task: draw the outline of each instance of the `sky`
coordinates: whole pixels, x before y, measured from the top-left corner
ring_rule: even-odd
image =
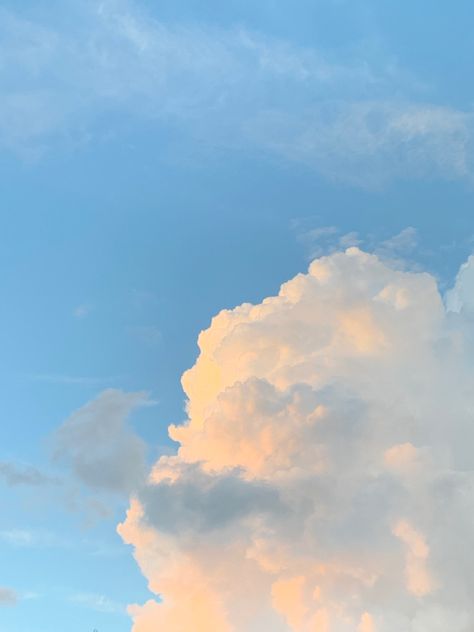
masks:
[[[460,0],[453,9],[438,1],[384,3],[375,0],[241,1],[5,0],[0,8],[0,249],[2,422],[0,426],[0,632],[183,632],[310,632],[470,632],[474,613],[467,590],[474,576],[474,560],[465,555],[472,543],[474,464],[469,454],[474,303],[473,222],[474,149],[472,3]]]

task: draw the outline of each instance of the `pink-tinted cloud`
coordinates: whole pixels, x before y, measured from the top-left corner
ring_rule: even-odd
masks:
[[[432,275],[396,270],[372,255],[351,249],[314,261],[308,270],[283,285],[278,296],[220,312],[199,338],[200,356],[183,378],[189,418],[183,426],[170,426],[170,436],[180,444],[176,456],[162,456],[153,467],[146,486],[138,492],[119,531],[124,540],[133,545],[137,561],[156,597],[144,605],[130,606],[134,632],[210,632],[468,632],[474,628],[474,608],[470,590],[474,580],[474,485],[472,452],[474,396],[472,312],[459,306],[470,287],[465,269],[456,294],[456,312],[447,310]]]

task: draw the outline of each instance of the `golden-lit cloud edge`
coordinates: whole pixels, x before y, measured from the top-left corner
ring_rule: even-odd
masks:
[[[177,455],[161,457],[154,465],[147,482],[133,498],[125,521],[117,528],[123,539],[134,547],[134,555],[156,598],[129,608],[134,632],[290,632],[467,632],[474,627],[474,607],[469,591],[474,576],[474,457],[472,453],[474,397],[472,295],[474,276],[470,260],[462,269],[445,305],[433,275],[398,270],[354,247],[314,261],[308,271],[283,284],[278,296],[220,312],[199,338],[200,357],[181,380],[187,397],[187,422],[169,428],[170,437],[179,443]]]

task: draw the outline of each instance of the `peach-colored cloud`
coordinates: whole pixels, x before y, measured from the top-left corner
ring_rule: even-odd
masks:
[[[135,632],[208,632],[446,632],[468,632],[474,628],[474,609],[468,588],[474,580],[474,529],[474,458],[472,454],[474,395],[474,319],[469,308],[447,311],[432,275],[395,270],[375,257],[354,248],[312,262],[308,274],[300,274],[283,285],[279,294],[256,305],[245,304],[218,314],[199,338],[199,358],[181,380],[187,396],[187,420],[183,425],[170,427],[170,436],[180,444],[176,455],[161,457],[153,466],[146,485],[138,491],[119,533],[134,549],[135,557],[156,599],[130,608]],[[467,275],[465,271],[456,297],[467,294]]]
[[[413,594],[419,597],[429,594],[434,588],[434,582],[430,575],[426,564],[429,554],[429,549],[422,534],[417,531],[411,524],[403,520],[397,523],[393,529],[394,535],[400,539],[406,546],[406,580],[408,590]]]
[[[288,579],[281,579],[275,582],[272,586],[272,590],[273,604],[276,610],[282,614],[287,621],[289,626],[294,629],[301,629],[305,619],[308,609],[305,603],[304,594],[305,576],[300,576]]]
[[[410,442],[393,446],[385,451],[384,456],[384,460],[387,467],[396,471],[400,470],[411,469],[416,465],[418,457],[418,451]]]
[[[376,632],[376,628],[372,617],[369,613],[365,612],[362,616],[358,627],[356,632]]]

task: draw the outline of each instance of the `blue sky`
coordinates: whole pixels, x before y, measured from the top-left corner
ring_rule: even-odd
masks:
[[[127,506],[127,498],[102,487],[87,486],[72,465],[53,458],[57,429],[77,410],[109,388],[148,393],[152,405],[132,407],[129,422],[148,447],[148,462],[174,447],[167,437],[167,425],[185,420],[180,374],[195,362],[197,335],[219,310],[275,294],[281,282],[305,270],[312,257],[354,244],[435,274],[443,290],[451,284],[458,268],[473,248],[473,88],[470,76],[474,45],[469,29],[474,17],[472,3],[461,1],[453,9],[441,2],[387,3],[366,0],[262,1],[148,2],[6,2],[0,8],[0,89],[1,291],[2,407],[0,477],[4,508],[0,522],[1,585],[13,591],[17,603],[0,608],[0,632],[108,631],[119,632],[131,629],[125,606],[149,598],[146,582],[115,529]]]

